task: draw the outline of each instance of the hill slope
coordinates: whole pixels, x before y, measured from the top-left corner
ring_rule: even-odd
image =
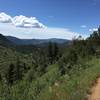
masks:
[[[71,40],[62,39],[58,39],[54,38],[50,39],[21,39],[14,37],[10,36],[6,36],[7,39],[13,42],[18,45],[38,45],[36,44],[40,45],[38,44],[44,44],[50,42],[61,44],[65,43],[69,43],[70,41]]]
[[[9,40],[4,36],[1,34],[0,35],[0,45],[7,47],[9,47],[13,45],[15,44]]]

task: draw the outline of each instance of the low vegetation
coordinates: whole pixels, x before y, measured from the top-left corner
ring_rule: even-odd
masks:
[[[3,38],[1,39],[0,44],[0,100],[86,100],[88,92],[94,80],[99,76],[100,76],[100,66],[99,51],[100,45],[99,47],[100,39],[100,29],[99,27],[98,31],[94,32],[90,37],[85,40],[83,40],[80,36],[78,39],[74,39],[70,44],[70,45],[59,46],[59,44],[51,42],[42,47],[29,45],[23,47],[23,46],[18,47],[20,46],[15,45],[7,40]]]

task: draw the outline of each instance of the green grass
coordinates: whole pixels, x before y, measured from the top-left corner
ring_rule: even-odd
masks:
[[[41,92],[41,94],[39,98],[39,100],[86,100],[87,94],[88,96],[88,91],[89,91],[93,83],[96,79],[99,75],[100,77],[100,59],[95,59],[94,57],[94,59],[88,62],[87,61],[87,66],[90,66],[86,68],[86,69],[78,71],[75,71],[68,79],[68,75],[66,75],[60,79],[59,80],[57,83],[58,84],[57,87],[54,83],[54,85],[50,87],[45,89],[45,90]]]
[[[22,81],[17,84],[16,84],[9,88],[7,85],[4,85],[0,84],[0,100],[86,100],[86,96],[87,96],[89,90],[90,90],[93,83],[100,74],[100,59],[93,58],[91,61],[85,62],[84,66],[86,67],[82,69],[73,69],[70,75],[70,76],[67,74],[61,77],[58,70],[58,65],[56,64],[52,65],[47,69],[47,73],[46,73],[41,77],[36,80],[33,80],[31,83],[27,81]]]

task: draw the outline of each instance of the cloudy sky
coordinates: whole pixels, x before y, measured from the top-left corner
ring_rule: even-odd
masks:
[[[74,37],[78,37],[76,36],[81,35],[85,38],[94,30],[96,30],[100,23],[99,24],[100,16],[100,0],[0,0],[0,33],[7,35],[15,36],[21,38],[37,38],[41,39],[54,38],[58,38],[71,39]]]

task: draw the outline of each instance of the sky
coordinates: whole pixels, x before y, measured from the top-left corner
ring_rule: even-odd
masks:
[[[78,36],[78,35],[82,35],[85,38],[95,30],[96,30],[100,23],[99,24],[100,18],[100,0],[0,0],[0,33],[7,35],[15,36],[19,38],[37,38],[41,39],[54,38],[58,38],[71,39]]]

